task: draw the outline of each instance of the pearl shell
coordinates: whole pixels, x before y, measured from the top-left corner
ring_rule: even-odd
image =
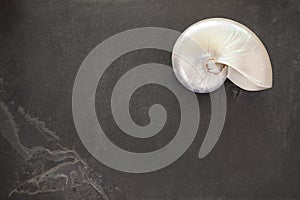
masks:
[[[172,61],[173,69],[178,80],[187,88],[192,91],[199,93],[206,93],[211,92],[219,88],[224,82],[228,78],[235,84],[241,88],[250,91],[256,91],[266,89],[272,87],[272,69],[270,60],[267,52],[263,44],[253,32],[245,26],[232,20],[221,18],[212,18],[197,22],[186,29],[177,40],[174,46],[172,56]]]

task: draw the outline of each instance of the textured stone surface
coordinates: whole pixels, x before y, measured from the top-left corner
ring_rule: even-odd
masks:
[[[299,30],[300,6],[299,1],[251,1],[239,0],[219,1],[215,0],[197,1],[79,0],[53,1],[48,0],[20,1],[0,1],[0,49],[0,161],[0,200],[15,199],[29,200],[40,199],[153,199],[157,200],[192,199],[300,199],[300,167],[299,108],[300,40]],[[197,21],[209,17],[227,17],[243,23],[252,29],[260,38],[268,50],[273,66],[274,87],[270,90],[258,92],[247,92],[240,89],[229,81],[225,82],[228,103],[226,122],[220,139],[210,154],[205,159],[198,159],[198,152],[209,122],[210,110],[209,95],[197,95],[201,111],[201,119],[199,131],[193,144],[181,158],[171,165],[161,170],[146,174],[127,174],[110,169],[93,158],[86,150],[80,141],[73,123],[71,101],[73,84],[77,70],[85,57],[97,44],[116,33],[133,28],[148,26],[164,27],[180,31]],[[118,137],[119,130],[111,119],[110,102],[106,97],[111,89],[111,85],[124,73],[139,63],[155,62],[170,65],[170,53],[154,50],[142,50],[129,53],[117,59],[105,73],[98,86],[96,105],[99,120],[106,131],[111,131],[113,141],[128,149],[136,149],[142,147],[129,139],[124,141],[122,137]],[[173,135],[178,125],[178,102],[165,88],[155,85],[149,85],[136,91],[132,97],[131,114],[136,123],[142,125],[149,121],[144,110],[154,103],[160,103],[172,112],[168,114],[169,122],[154,140],[144,146],[145,150],[163,146]]]

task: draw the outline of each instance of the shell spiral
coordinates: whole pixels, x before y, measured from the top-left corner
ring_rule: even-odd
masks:
[[[224,82],[228,78],[235,84],[244,90],[253,91],[263,90],[272,87],[272,69],[270,59],[266,49],[258,37],[250,29],[243,25],[232,20],[221,18],[212,18],[197,22],[186,29],[177,40],[173,49],[172,60],[173,69],[178,80],[187,88],[192,91],[200,93],[206,93],[211,92],[219,88]]]
[[[103,101],[104,106],[111,110],[112,117],[110,120],[121,130],[120,133],[140,140],[153,137],[163,129],[168,118],[168,112],[162,104],[154,104],[150,106],[148,110],[141,111],[148,115],[150,120],[147,125],[141,126],[134,121],[130,113],[130,100],[136,90],[150,84],[156,84],[169,90],[174,96],[179,103],[180,115],[180,123],[177,130],[175,130],[176,134],[168,143],[152,151],[146,152],[137,152],[125,149],[111,141],[109,136],[113,132],[104,129],[102,124],[99,123],[96,111],[96,91],[99,83],[105,72],[116,59],[130,52],[145,49],[153,49],[171,52],[175,41],[180,36],[179,32],[170,29],[151,27],[144,27],[125,31],[112,36],[103,41],[94,48],[86,57],[78,70],[74,84],[72,95],[72,110],[75,127],[82,142],[92,156],[105,165],[111,168],[121,171],[131,173],[144,173],[154,171],[166,167],[181,157],[190,146],[196,136],[200,119],[200,111],[197,98],[195,94],[188,91],[176,80],[172,69],[168,66],[157,63],[147,63],[132,67],[129,71],[127,71],[113,84],[111,95],[107,94],[108,101]],[[212,95],[212,102],[218,102],[212,104],[212,116],[216,115],[214,110],[223,110],[223,117],[225,116],[225,110],[223,107],[225,99],[224,95]],[[207,145],[203,145],[200,155],[206,155],[213,147],[216,142],[211,142]],[[223,119],[219,121],[217,128],[221,129],[224,123]],[[208,134],[208,139],[212,137],[216,139],[215,135]],[[212,117],[212,121],[220,118]],[[111,83],[111,81],[106,79],[106,83]],[[215,134],[220,134],[220,130],[216,133]],[[111,76],[115,76],[114,72]]]

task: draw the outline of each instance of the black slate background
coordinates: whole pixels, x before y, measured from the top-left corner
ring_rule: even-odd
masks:
[[[296,0],[284,1],[236,0],[222,1],[212,0],[188,1],[88,0],[75,0],[57,1],[43,0],[15,1],[3,0],[0,4],[0,61],[1,99],[7,106],[18,124],[20,141],[25,146],[29,148],[40,145],[49,145],[18,113],[18,108],[22,107],[26,113],[44,122],[46,127],[55,131],[60,138],[60,142],[70,149],[74,149],[88,164],[92,169],[103,176],[106,184],[118,189],[111,191],[111,199],[171,200],[180,199],[300,199],[300,131],[299,122],[300,106],[299,102],[300,44],[300,2]],[[145,26],[162,27],[182,31],[190,25],[202,19],[211,17],[226,17],[241,22],[251,28],[261,39],[267,48],[272,62],[274,86],[269,90],[257,92],[248,92],[240,89],[229,81],[225,83],[228,104],[226,122],[220,139],[210,154],[204,159],[198,159],[197,155],[209,122],[210,110],[209,95],[197,94],[201,111],[201,119],[199,131],[193,144],[181,158],[171,165],[161,170],[146,174],[127,174],[110,169],[99,162],[90,155],[79,140],[73,123],[71,101],[73,83],[79,66],[88,53],[99,43],[109,37],[124,30]],[[100,122],[109,130],[113,130],[115,142],[126,148],[139,148],[133,143],[120,139],[114,123],[106,118],[109,101],[105,97],[106,92],[105,88],[109,88],[115,77],[139,63],[156,62],[170,65],[170,53],[154,50],[142,50],[124,55],[113,63],[98,87],[96,105]],[[173,120],[153,145],[162,145],[171,138],[178,120],[178,102],[166,89],[155,85],[150,85],[137,91],[132,98],[132,114],[137,123],[142,125],[148,122],[147,114],[139,112],[139,106],[162,102],[171,113],[167,116]],[[0,136],[1,181],[0,186],[0,200],[9,199],[8,194],[21,182],[17,175],[25,161],[21,158],[5,138]],[[13,193],[10,199],[68,199],[70,191],[60,191],[33,195]],[[74,190],[70,192],[74,192],[72,199],[81,199]],[[99,199],[90,195],[88,199]]]

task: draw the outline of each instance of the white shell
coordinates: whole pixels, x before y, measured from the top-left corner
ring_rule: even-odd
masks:
[[[264,46],[257,36],[249,29],[245,26],[232,20],[220,18],[211,18],[195,23],[183,32],[176,42],[173,50],[172,59],[173,69],[177,78],[185,87],[194,92],[203,93],[211,92],[219,88],[228,77],[234,83],[241,88],[250,91],[256,91],[266,89],[272,87],[272,69],[270,60],[267,52]]]

